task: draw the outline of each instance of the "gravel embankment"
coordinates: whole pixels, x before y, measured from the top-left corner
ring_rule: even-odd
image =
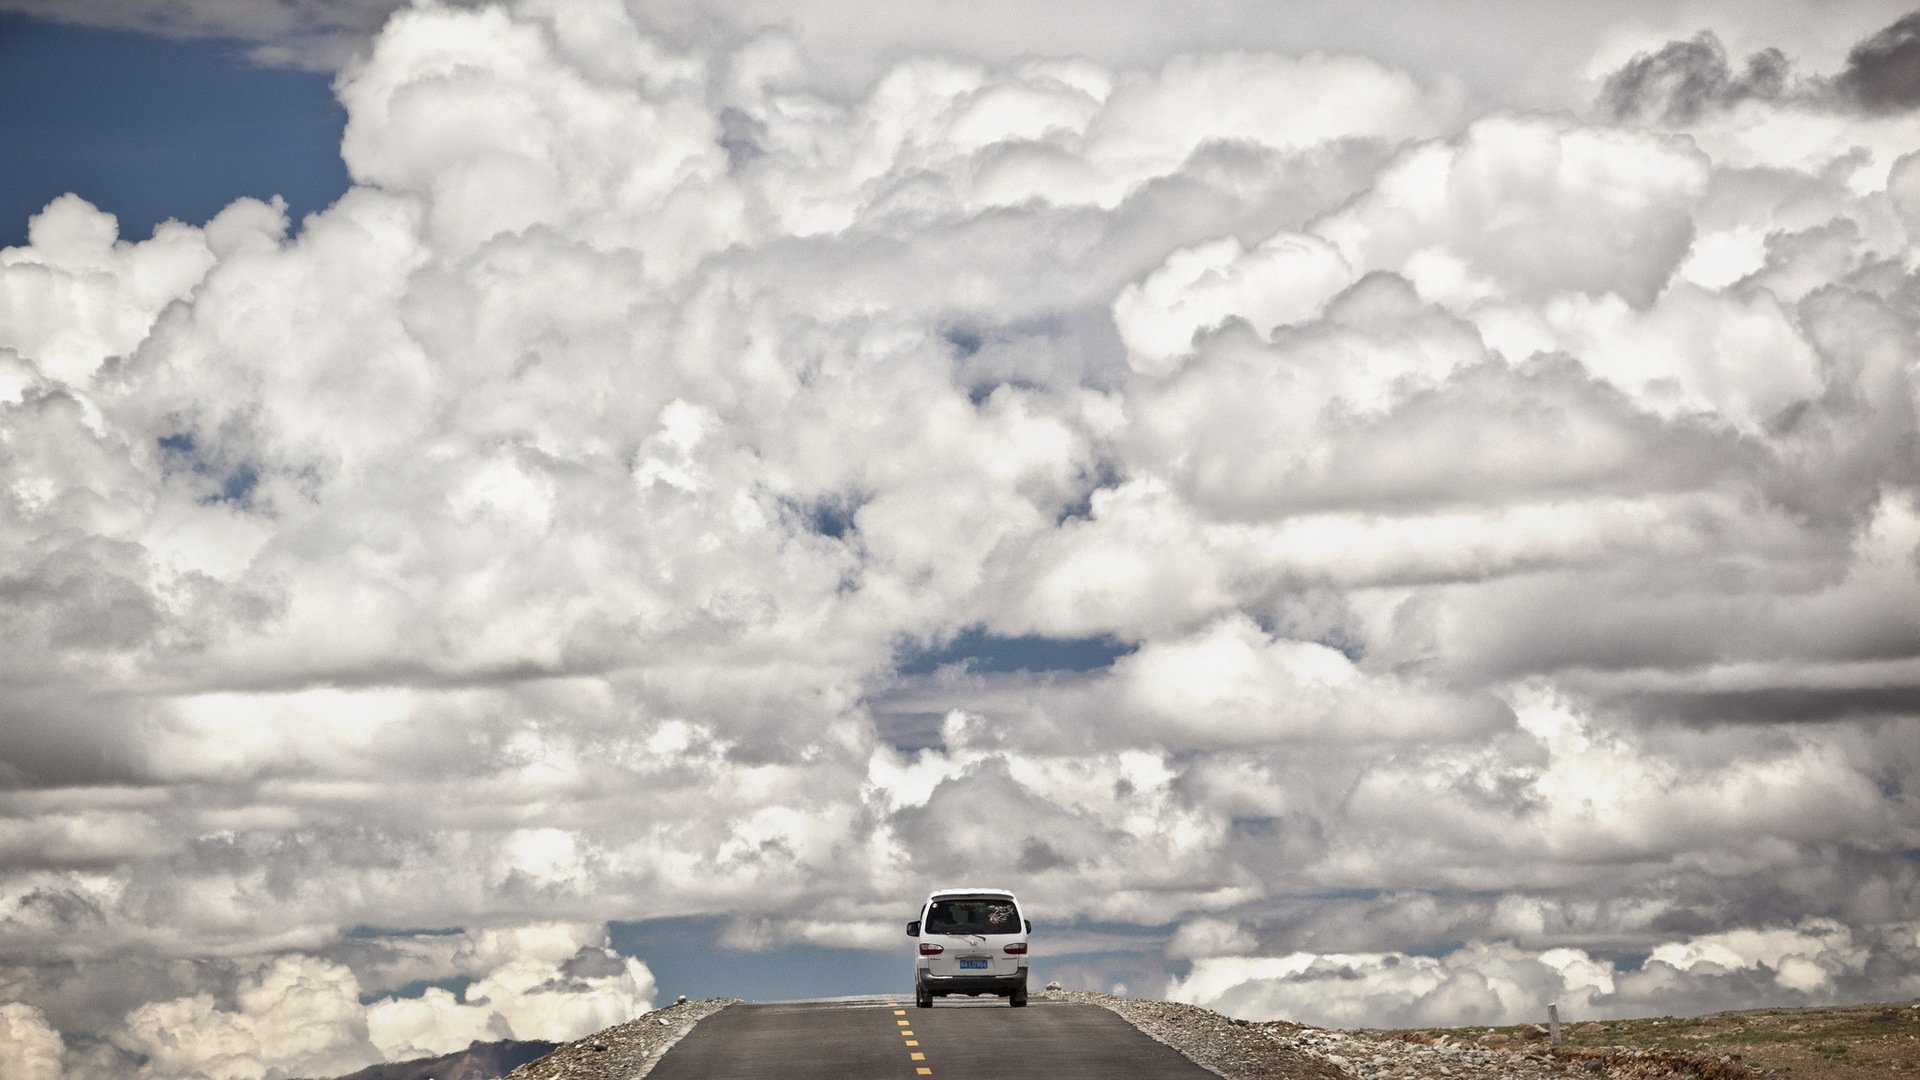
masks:
[[[739,1002],[738,998],[693,1000],[669,1005],[575,1042],[565,1044],[550,1054],[513,1070],[504,1080],[636,1080],[652,1068],[653,1063],[701,1019]]]
[[[1621,1049],[1489,1048],[1457,1043],[1448,1038],[1421,1040],[1396,1038],[1385,1032],[1348,1033],[1281,1022],[1247,1023],[1187,1004],[1118,998],[1096,993],[1048,990],[1042,997],[1100,1005],[1119,1014],[1144,1032],[1228,1080],[1570,1080],[1758,1080],[1768,1074],[1727,1061],[1671,1051]]]
[[[1131,999],[1084,991],[1046,990],[1040,996],[1047,999],[1097,1005],[1113,1011],[1145,1033],[1227,1080],[1349,1080],[1353,1075],[1316,1052],[1281,1042],[1261,1026],[1233,1019],[1196,1006],[1169,1002]]]

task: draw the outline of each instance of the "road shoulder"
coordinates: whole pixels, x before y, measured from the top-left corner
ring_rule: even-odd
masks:
[[[741,1001],[734,997],[677,1002],[566,1045],[545,1056],[516,1069],[503,1080],[558,1080],[562,1077],[613,1080],[638,1080],[648,1074],[666,1051],[692,1031],[697,1023]]]

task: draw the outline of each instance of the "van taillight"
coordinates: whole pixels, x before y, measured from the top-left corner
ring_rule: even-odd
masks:
[[[1021,942],[1019,943],[1014,943],[1004,946],[1004,952],[1011,955],[1023,955],[1027,953],[1028,949],[1027,943]]]
[[[925,943],[921,943],[918,947],[920,955],[926,956],[937,955],[944,952],[943,946],[937,944]]]

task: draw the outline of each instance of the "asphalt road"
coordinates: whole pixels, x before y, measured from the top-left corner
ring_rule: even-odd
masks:
[[[1116,1015],[1097,1006],[1036,1000],[1026,1008],[1014,1009],[997,999],[940,999],[932,1009],[916,1009],[909,1000],[735,1005],[703,1020],[659,1061],[647,1080],[913,1080],[925,1076],[955,1080],[1213,1080],[1217,1078],[1136,1029]]]

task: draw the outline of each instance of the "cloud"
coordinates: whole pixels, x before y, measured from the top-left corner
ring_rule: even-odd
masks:
[[[1916,63],[1920,63],[1920,17],[1910,13],[1862,41],[1849,52],[1846,65],[1834,81],[1841,93],[1864,108],[1879,111],[1907,109],[1920,104],[1920,78],[1915,75]]]
[[[1710,41],[1644,65],[1630,115],[1546,114],[1479,100],[1447,73],[1344,52],[1192,46],[1142,62],[949,51],[891,56],[851,91],[808,50],[824,30],[655,24],[622,4],[410,7],[340,74],[354,190],[298,225],[258,201],[133,242],[77,196],[54,201],[0,265],[0,708],[0,992],[17,1024],[66,1036],[65,1073],[262,1076],[456,1048],[477,1037],[567,1037],[625,1017],[654,998],[653,958],[611,953],[607,923],[711,919],[718,948],[895,948],[901,907],[937,879],[1004,880],[1083,950],[1075,969],[1160,987],[1235,1008],[1359,1023],[1535,1017],[1543,994],[1626,1013],[1700,1002],[1816,1001],[1906,987],[1920,963],[1896,929],[1920,898],[1911,799],[1920,764],[1903,733],[1920,679],[1911,112],[1835,108],[1719,70]],[[1715,27],[1743,49],[1784,15]]]
[[[454,957],[454,969],[482,974],[459,994],[431,986],[418,997],[384,997],[367,1007],[368,1036],[387,1061],[451,1053],[476,1040],[521,1039],[569,1041],[625,1021],[651,1008],[657,989],[648,967],[631,957],[619,957],[606,947],[604,934],[582,933],[580,928],[536,925],[505,932],[492,931],[469,937],[471,952]]]
[[[1159,640],[1114,663],[1114,682],[1121,715],[1135,711],[1141,734],[1175,745],[1204,746],[1243,741],[1274,742],[1334,740],[1349,744],[1376,738],[1438,742],[1489,734],[1503,726],[1506,711],[1496,703],[1454,700],[1441,688],[1406,684],[1382,673],[1366,672],[1330,644],[1271,638],[1246,619],[1225,619],[1182,640]]]
[[[1649,959],[1681,971],[1717,968],[1723,970],[1770,969],[1780,987],[1803,992],[1817,991],[1831,985],[1834,969],[1858,971],[1867,958],[1866,950],[1853,947],[1849,931],[1838,924],[1822,923],[1799,930],[1735,931],[1684,942],[1667,943],[1655,949]]]
[[[315,7],[290,0],[251,0],[245,3],[212,2],[170,3],[165,0],[111,0],[78,8],[51,0],[7,0],[6,10],[39,18],[189,38],[222,38],[256,42],[251,54],[257,62],[318,68],[333,68],[349,59],[395,10],[405,6],[404,0],[352,0]]]
[[[1909,154],[1899,158],[1889,176],[1888,195],[1900,215],[1910,240],[1920,232],[1920,156]]]
[[[235,993],[234,1009],[221,1009],[210,994],[146,1004],[129,1014],[117,1044],[146,1058],[145,1072],[153,1076],[205,1075],[222,1080],[249,1080],[270,1075],[270,1070],[326,1074],[352,1070],[373,1059],[365,1040],[365,1021],[357,1001],[357,985],[348,969],[321,961],[289,956],[276,958],[243,978]]]
[[[1155,67],[1173,56],[1232,48],[1297,54],[1317,50],[1372,57],[1419,75],[1444,75],[1495,100],[1516,99],[1532,107],[1563,107],[1571,102],[1557,74],[1576,67],[1623,16],[1606,11],[1551,13],[1497,9],[1471,0],[1413,14],[1374,0],[1361,6],[1317,0],[1301,9],[1298,19],[1274,21],[1263,4],[1249,0],[1210,0],[1171,22],[1147,2],[1095,3],[1078,0],[1054,5],[1042,18],[1018,0],[990,0],[961,15],[940,3],[858,0],[827,10],[798,11],[782,0],[734,0],[725,4],[673,0],[628,0],[626,10],[666,41],[712,37],[749,41],[764,27],[780,26],[810,62],[807,78],[841,94],[859,94],[903,55],[928,54],[977,57],[1000,65],[1031,56],[1081,55],[1113,70]],[[252,42],[251,58],[260,63],[336,70],[356,58],[390,15],[409,6],[401,0],[344,0],[319,7],[283,0],[105,0],[79,7],[52,0],[4,0],[0,7],[40,18],[179,36]],[[1789,3],[1736,7],[1720,15],[1771,26],[1796,13]],[[1528,57],[1520,57],[1485,30],[1495,24],[1534,43]],[[1827,14],[1826,23],[1854,21]]]
[[[1247,253],[1233,237],[1174,253],[1161,268],[1139,283],[1127,286],[1115,300],[1114,317],[1135,369],[1151,374],[1167,374],[1171,361],[1190,350],[1196,334],[1216,328],[1229,317],[1245,319],[1265,336],[1281,325],[1304,321],[1317,313],[1326,301],[1352,283],[1354,275],[1336,251],[1316,237],[1281,233]]]
[[[1673,127],[1691,124],[1709,112],[1728,109],[1750,101],[1775,102],[1797,101],[1823,107],[1886,113],[1905,111],[1920,103],[1920,83],[1913,74],[1916,59],[1920,59],[1920,18],[1909,12],[1852,45],[1840,70],[1829,77],[1798,77],[1788,56],[1775,46],[1749,54],[1739,71],[1733,70],[1721,39],[1709,30],[1638,55],[1605,77],[1600,96],[1601,107],[1615,118],[1653,120]]]
[[[295,953],[235,962],[230,985],[177,998],[151,1001],[130,1011],[111,1036],[114,1046],[141,1059],[139,1076],[245,1078],[342,1073],[373,1062],[431,1056],[462,1050],[474,1040],[521,1039],[570,1040],[627,1020],[651,1007],[655,989],[650,971],[636,959],[618,957],[607,948],[604,930],[559,924],[532,924],[457,935],[377,939],[343,961]],[[457,993],[433,984],[404,995],[369,993],[372,983],[399,972],[392,961],[410,955],[405,967],[414,982],[464,977]]]
[[[1212,919],[1194,919],[1182,924],[1166,947],[1169,955],[1180,957],[1204,957],[1244,953],[1256,943],[1244,928],[1227,921]]]
[[[1685,124],[1698,118],[1708,107],[1725,107],[1748,99],[1780,97],[1787,89],[1791,74],[1785,53],[1773,48],[1749,55],[1740,72],[1731,71],[1724,47],[1716,35],[1703,31],[1690,40],[1669,42],[1655,53],[1641,54],[1608,77],[1602,90],[1602,104],[1613,116],[1624,119],[1653,118],[1669,124]]]
[[[1549,1001],[1566,1001],[1568,1016],[1590,1016],[1585,1007],[1595,995],[1611,989],[1611,965],[1594,963],[1578,949],[1531,955],[1507,945],[1469,945],[1439,958],[1401,954],[1299,954],[1274,958],[1213,957],[1196,960],[1191,974],[1173,984],[1169,996],[1250,1019],[1286,1018],[1333,1027],[1411,1027],[1444,1024],[1508,1024],[1540,1020]]]
[[[1636,966],[1624,966],[1579,949],[1526,950],[1507,943],[1471,943],[1436,957],[1401,953],[1295,954],[1282,957],[1208,956],[1195,960],[1190,974],[1172,983],[1170,996],[1248,1019],[1284,1019],[1340,1027],[1401,1027],[1542,1022],[1549,1002],[1558,1004],[1562,1019],[1607,1019],[1667,1010],[1693,1016],[1741,1000],[1787,1005],[1824,999],[1844,980],[1855,999],[1898,999],[1912,978],[1881,981],[1866,970],[1874,960],[1909,955],[1913,948],[1911,924],[1889,925],[1875,934],[1871,944],[1857,943],[1847,928],[1817,919],[1792,927],[1741,930],[1664,943]]]
[[[7,329],[0,336],[0,347],[31,358],[43,375],[69,383],[85,383],[109,358],[124,357],[149,334],[163,307],[187,295],[220,256],[277,239],[287,226],[280,208],[249,199],[237,200],[202,230],[165,222],[151,239],[135,243],[120,242],[116,219],[72,194],[59,197],[29,221],[29,247],[6,249],[0,260],[0,314]]]
[[[48,1022],[43,1012],[30,1004],[11,1002],[0,1006],[0,1064],[7,1076],[25,1080],[59,1080],[64,1075],[63,1064],[64,1045],[59,1033]]]
[[[1456,142],[1427,144],[1402,153],[1369,193],[1314,226],[1357,268],[1394,270],[1421,278],[1421,259],[1464,263],[1454,272],[1486,277],[1505,294],[1536,302],[1560,292],[1613,293],[1642,304],[1659,292],[1691,241],[1691,211],[1708,182],[1708,161],[1688,144],[1638,132],[1574,126],[1546,118],[1495,117],[1475,122]]]

